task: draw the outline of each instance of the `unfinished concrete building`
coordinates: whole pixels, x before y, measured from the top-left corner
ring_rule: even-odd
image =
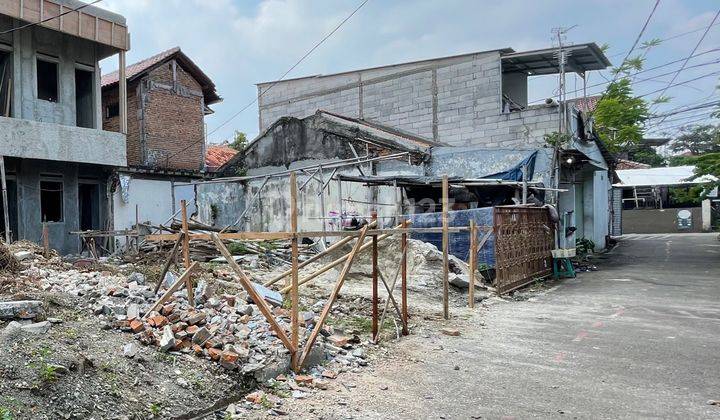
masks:
[[[163,223],[178,211],[181,200],[186,200],[191,203],[190,212],[194,212],[194,190],[190,187],[175,187],[175,183],[199,179],[205,175],[205,130],[204,117],[212,112],[209,106],[221,101],[213,82],[178,46],[128,66],[126,73],[128,91],[127,106],[129,115],[127,141],[127,167],[117,171],[119,183],[113,195],[114,217],[114,229],[125,229],[134,225],[136,220],[158,224]],[[119,75],[117,71],[102,76],[102,124],[105,130],[119,131],[119,97],[118,93]]]
[[[588,106],[583,100],[559,104],[553,100],[530,103],[528,99],[528,78],[538,75],[558,74],[560,70],[556,48],[522,52],[506,48],[501,49],[352,71],[328,75],[318,75],[282,81],[271,81],[258,84],[259,126],[262,132],[280,118],[290,116],[303,118],[313,114],[319,109],[372,123],[381,124],[457,148],[457,157],[462,158],[471,150],[480,156],[504,151],[507,157],[518,151],[545,153],[551,149],[545,136],[560,132],[569,134],[571,138],[558,159],[559,165],[559,188],[565,190],[558,195],[558,207],[564,227],[560,245],[573,248],[576,238],[591,238],[599,248],[604,247],[609,228],[608,193],[611,187],[611,157],[592,133],[592,120],[584,113]],[[596,44],[590,43],[566,46],[567,69],[584,77],[587,72],[606,68],[610,63]],[[447,165],[447,175],[480,178],[493,171],[473,165],[474,173],[468,173],[468,165]],[[520,162],[507,162],[501,170],[508,170]],[[553,186],[548,178],[544,187]]]
[[[0,0],[0,153],[4,158],[3,182],[6,186],[4,208],[0,225],[7,234],[3,239],[26,239],[41,243],[45,224],[50,246],[64,253],[79,251],[79,239],[69,233],[80,230],[106,228],[109,219],[108,178],[113,168],[126,165],[126,111],[124,107],[118,110],[119,132],[104,131],[102,122],[99,61],[118,53],[122,65],[129,43],[128,29],[124,17],[75,0]],[[125,87],[123,83],[119,88],[119,95],[125,97]]]

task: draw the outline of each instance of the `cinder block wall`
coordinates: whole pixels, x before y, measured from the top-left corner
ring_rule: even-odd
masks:
[[[156,68],[143,78],[128,85],[128,133],[127,137],[128,165],[167,169],[202,170],[204,166],[204,100],[201,85],[177,65],[177,83],[173,82],[172,61]],[[109,104],[117,103],[118,99],[117,87],[103,90],[103,113]],[[103,114],[103,129],[111,131],[119,131],[119,121],[118,117],[108,118]]]
[[[531,107],[524,111],[505,114],[501,112],[502,83],[500,53],[495,51],[350,72],[334,75],[305,78],[281,82],[259,97],[259,125],[261,132],[282,116],[305,117],[321,109],[353,117],[364,118],[455,146],[471,146],[518,148],[534,148],[544,145],[544,135],[558,130],[557,107],[543,105]],[[258,84],[259,95],[269,87],[269,83]]]

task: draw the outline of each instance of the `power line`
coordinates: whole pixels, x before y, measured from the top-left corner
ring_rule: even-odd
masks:
[[[261,92],[251,101],[230,117],[208,133],[207,136],[211,135],[234,119],[254,104],[271,89],[280,82],[293,70],[300,64],[313,52],[336,32],[370,0],[364,0],[346,17],[326,35],[309,50],[278,79],[271,84],[268,88]],[[166,158],[167,160],[183,152],[199,142],[204,142],[206,138],[201,138],[200,140],[190,144],[184,148]]]
[[[658,42],[662,43],[671,40],[675,39],[701,31],[705,29],[706,28],[702,27],[697,29],[678,34],[667,38],[662,39]],[[609,56],[609,58],[616,57],[621,55],[625,53],[626,52],[621,52]],[[720,22],[718,22],[710,25],[712,26],[710,27],[720,25]]]
[[[720,101],[713,101],[690,107],[685,109],[674,111],[669,111],[663,114],[654,115],[649,117],[648,119],[664,118],[682,113],[713,107],[720,105]]]
[[[621,63],[621,66],[625,64],[625,63],[636,47],[648,26],[651,19],[659,6],[660,0],[656,0],[656,1],[650,13],[644,23],[641,30],[637,36],[635,40],[630,49]],[[607,93],[607,90],[605,90],[598,101],[598,103],[603,100]],[[614,75],[610,84],[615,82],[619,73],[619,72]],[[591,115],[594,112],[590,112]]]
[[[685,59],[683,58],[672,61],[650,68],[641,70],[626,76],[629,77],[659,69],[682,61]],[[707,62],[688,67],[687,69],[705,66],[706,65],[716,64],[720,63],[720,59],[712,62]],[[612,82],[606,78],[607,82],[600,82],[585,87],[586,89],[605,85]],[[693,58],[713,52],[720,51],[720,48],[715,48],[694,55]],[[652,78],[646,78],[632,81],[631,84],[639,83],[652,80]],[[540,103],[546,100],[544,97],[543,99],[539,99],[528,102],[529,104]],[[674,71],[653,76],[653,78],[672,74]],[[585,89],[576,89],[567,93],[575,93],[583,91]]]
[[[54,16],[43,19],[37,22],[27,24],[0,32],[0,35],[4,35],[10,33],[30,27],[38,25],[46,22],[52,20],[56,19],[65,15],[71,13],[78,11],[87,7],[98,3],[103,0],[96,0],[90,3],[84,4],[74,9],[70,9],[64,12]]]
[[[710,29],[717,19],[720,14],[720,8],[713,18],[711,22],[707,27],[691,52],[683,63],[683,65],[677,71],[664,89],[660,93],[656,98],[661,98],[665,93],[672,85],[675,81],[678,76],[685,68],[685,67],[691,58],[695,53],[705,38]]]
[[[663,91],[670,87],[680,86],[695,81],[708,77],[720,74],[720,71],[717,71],[709,73],[684,81],[669,85],[662,89],[660,89],[640,95],[636,98],[640,98],[651,95],[655,93]]]

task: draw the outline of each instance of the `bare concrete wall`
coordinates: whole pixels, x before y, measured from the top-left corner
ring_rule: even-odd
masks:
[[[641,233],[673,233],[696,232],[702,232],[702,214],[700,206],[695,208],[685,208],[692,213],[692,228],[688,230],[679,230],[677,227],[677,214],[680,209],[646,209],[622,210],[622,234]]]
[[[55,249],[64,254],[79,252],[80,241],[76,235],[69,233],[80,229],[79,217],[78,188],[79,177],[83,178],[86,183],[88,179],[94,179],[99,186],[98,204],[100,225],[104,226],[107,216],[106,182],[108,177],[105,172],[90,166],[58,162],[24,159],[14,161],[10,169],[17,182],[17,195],[16,200],[18,219],[18,230],[14,236],[18,239],[25,239],[38,243],[42,242],[42,222],[40,192],[40,180],[43,175],[59,176],[63,184],[63,221],[48,223],[49,241],[51,248]],[[8,200],[12,202],[12,197]]]

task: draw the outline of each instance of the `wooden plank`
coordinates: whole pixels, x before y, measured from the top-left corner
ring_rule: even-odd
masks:
[[[339,276],[335,286],[319,318],[319,319],[306,343],[301,357],[299,363],[298,368],[301,368],[306,360],[309,353],[331,309],[333,304],[339,293],[344,283],[345,278],[351,267],[356,256],[360,250],[366,234],[368,230],[367,226],[361,230],[361,234],[353,249],[349,254],[344,266]]]
[[[154,292],[156,295],[159,290],[170,267],[175,259],[181,244],[183,241],[183,236],[181,235],[175,243],[164,266],[159,279],[155,287]]]
[[[226,260],[230,267],[238,276],[240,283],[257,306],[279,338],[288,350],[292,353],[297,351],[297,347],[294,347],[284,331],[277,322],[272,313],[267,303],[259,293],[255,289],[250,280],[234,259],[217,234],[213,233],[211,236],[217,248]]]
[[[350,254],[347,254],[322,267],[313,273],[300,280],[298,284],[302,285],[312,280],[318,276],[343,263],[348,259]],[[367,249],[372,245],[371,242],[362,245],[359,251],[361,252]],[[392,235],[386,234],[378,236],[378,241],[384,240]],[[286,287],[280,290],[281,293],[286,293],[289,291],[289,287]],[[362,229],[361,231],[361,235],[364,239],[366,231],[364,234]]]
[[[4,156],[0,156],[0,184],[2,195],[3,208],[4,222],[5,240],[6,244],[10,244],[11,242],[10,222],[9,217],[9,205],[8,201],[7,188],[5,166],[5,161]]]
[[[469,287],[468,304],[469,308],[474,308],[475,296],[474,297],[475,287],[475,276],[477,265],[476,258],[478,249],[477,246],[477,232],[475,220],[471,219],[470,222],[470,246],[468,262],[469,274]]]
[[[408,238],[407,233],[403,233],[401,239],[401,273],[402,271],[401,288],[402,314],[401,318],[403,322],[403,335],[409,335],[408,326],[408,314],[407,291],[407,279],[408,271],[407,273],[408,250]],[[407,228],[410,222],[405,219],[402,224],[402,228]]]
[[[298,279],[298,261],[299,253],[297,236],[293,236],[291,240],[291,337],[291,341],[294,348],[297,349],[299,345],[299,310]],[[297,180],[295,171],[290,173],[290,187],[291,215],[290,213],[291,231],[293,234],[297,233],[298,225],[297,194]],[[298,372],[299,361],[297,352],[296,351],[291,354],[291,366],[294,371]]]
[[[372,263],[372,329],[371,327],[372,337],[377,338],[378,334],[378,261],[378,235],[373,235],[371,239],[372,247],[371,259]],[[377,214],[375,210],[373,210],[372,215],[373,221],[377,222]]]
[[[174,293],[182,287],[190,276],[193,270],[195,270],[199,264],[198,262],[194,262],[191,266],[187,268],[171,287],[166,291],[146,313],[143,318],[146,319],[152,311],[158,311],[165,301],[167,301],[172,295]]]
[[[181,200],[182,215],[183,247],[183,258],[185,267],[188,268],[191,263],[189,253],[190,252],[189,245],[189,232],[187,214],[187,204],[185,200]],[[191,277],[189,275],[186,280],[186,284],[188,296],[189,303],[191,307],[195,307],[194,299],[194,295]]]
[[[326,250],[314,255],[308,259],[304,261],[298,265],[298,269],[306,266],[324,257],[328,254],[332,252],[346,244],[355,238],[351,236],[347,236],[329,247]],[[293,270],[291,268],[264,283],[264,286],[268,287],[274,284],[287,276],[291,275]],[[371,227],[375,227],[372,221],[369,225]]]
[[[289,240],[294,236],[292,232],[238,232],[234,233],[224,233],[220,234],[220,238],[224,240]],[[443,233],[443,228],[398,228],[372,229],[368,231],[368,235],[392,235],[406,233]],[[355,237],[359,236],[359,231],[301,231],[296,234],[300,238],[308,237],[307,238],[327,236],[330,237]],[[153,234],[144,236],[146,241],[151,242],[176,241],[179,234]],[[211,233],[194,233],[189,235],[191,240],[211,240]],[[468,232],[468,227],[448,227],[448,233],[453,233]],[[485,231],[492,227],[480,226],[477,229]]]
[[[224,240],[287,240],[292,238],[292,233],[288,232],[239,232],[235,233],[222,233],[219,237]],[[174,241],[178,239],[179,234],[157,234],[147,235],[145,238],[146,241],[153,242]],[[212,240],[212,235],[209,233],[205,233],[199,234],[195,233],[189,235],[191,240]]]
[[[449,237],[448,233],[449,221],[448,217],[449,197],[448,175],[443,175],[442,182],[442,242],[443,264],[443,314],[445,319],[449,319],[449,254]]]

